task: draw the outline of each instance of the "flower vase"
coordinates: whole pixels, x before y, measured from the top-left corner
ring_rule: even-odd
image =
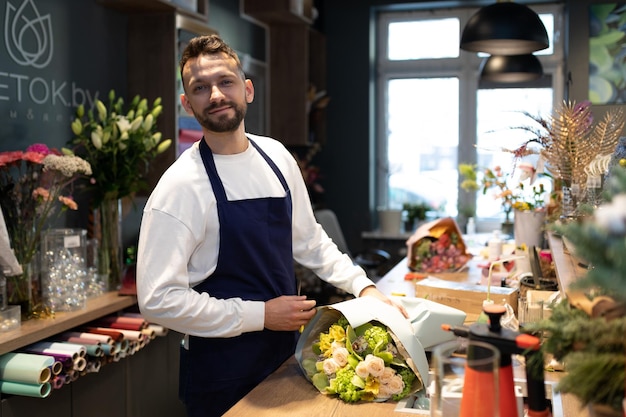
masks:
[[[516,247],[520,247],[524,245],[528,248],[534,248],[532,247],[542,248],[544,241],[544,234],[546,214],[542,211],[515,210],[514,217],[514,235]]]
[[[7,279],[7,305],[20,305],[22,319],[30,319],[33,313],[35,302],[33,292],[33,287],[37,285],[37,277],[38,271],[37,263],[35,260],[22,265],[22,275],[8,276]]]
[[[99,247],[97,267],[99,275],[108,277],[106,290],[110,291],[114,291],[118,290],[121,283],[123,268],[122,245],[122,230],[121,199],[104,199],[96,211],[94,222],[96,229],[95,235],[99,241]]]

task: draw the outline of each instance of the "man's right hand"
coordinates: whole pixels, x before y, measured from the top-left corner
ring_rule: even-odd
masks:
[[[282,296],[269,300],[265,302],[265,307],[264,328],[276,331],[286,331],[299,330],[301,326],[306,325],[316,312],[315,306],[316,300],[307,300],[305,296],[297,296]]]

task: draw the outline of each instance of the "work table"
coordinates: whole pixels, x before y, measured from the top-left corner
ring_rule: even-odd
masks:
[[[395,410],[399,404],[395,402],[347,404],[338,399],[321,394],[304,376],[295,358],[291,358],[227,412],[223,417],[234,417],[254,415],[256,417],[302,416],[313,417],[377,417],[381,416],[406,417],[413,417],[420,414]],[[378,287],[386,295],[403,294],[410,297],[415,295],[414,283],[403,278],[409,270],[404,258],[376,283]],[[555,258],[555,262],[567,264],[561,268],[558,264],[559,280],[567,286],[571,279],[575,279],[576,274],[580,273],[567,255],[563,255],[563,245],[558,237],[549,236],[550,246],[561,251]],[[588,412],[581,405],[577,398],[571,395],[561,394],[563,415],[554,417],[588,417]],[[558,381],[560,373],[546,373],[546,381]]]

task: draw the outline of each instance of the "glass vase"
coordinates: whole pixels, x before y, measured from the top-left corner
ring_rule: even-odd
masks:
[[[571,219],[577,217],[577,209],[580,202],[580,187],[577,183],[569,184],[564,182],[562,186],[562,195],[561,214],[561,218],[566,219]]]
[[[98,262],[97,261],[98,274],[108,276],[107,291],[116,291],[120,288],[123,270],[122,225],[122,219],[121,212],[122,208],[120,199],[104,199],[98,208],[94,216],[95,235],[99,241]]]
[[[7,301],[8,305],[16,305],[20,306],[22,319],[25,320],[31,318],[33,313],[35,304],[33,294],[33,287],[37,286],[38,268],[37,261],[33,259],[30,263],[22,264],[22,275],[8,276],[6,279]]]
[[[45,231],[42,238],[41,263],[42,298],[45,305],[51,312],[64,311],[73,311],[86,307],[86,293],[85,289],[86,275],[86,229],[54,228]]]

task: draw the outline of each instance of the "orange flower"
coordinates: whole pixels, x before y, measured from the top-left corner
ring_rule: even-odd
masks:
[[[70,197],[63,196],[59,196],[58,198],[61,203],[65,206],[71,210],[77,210],[78,206],[76,202]]]

